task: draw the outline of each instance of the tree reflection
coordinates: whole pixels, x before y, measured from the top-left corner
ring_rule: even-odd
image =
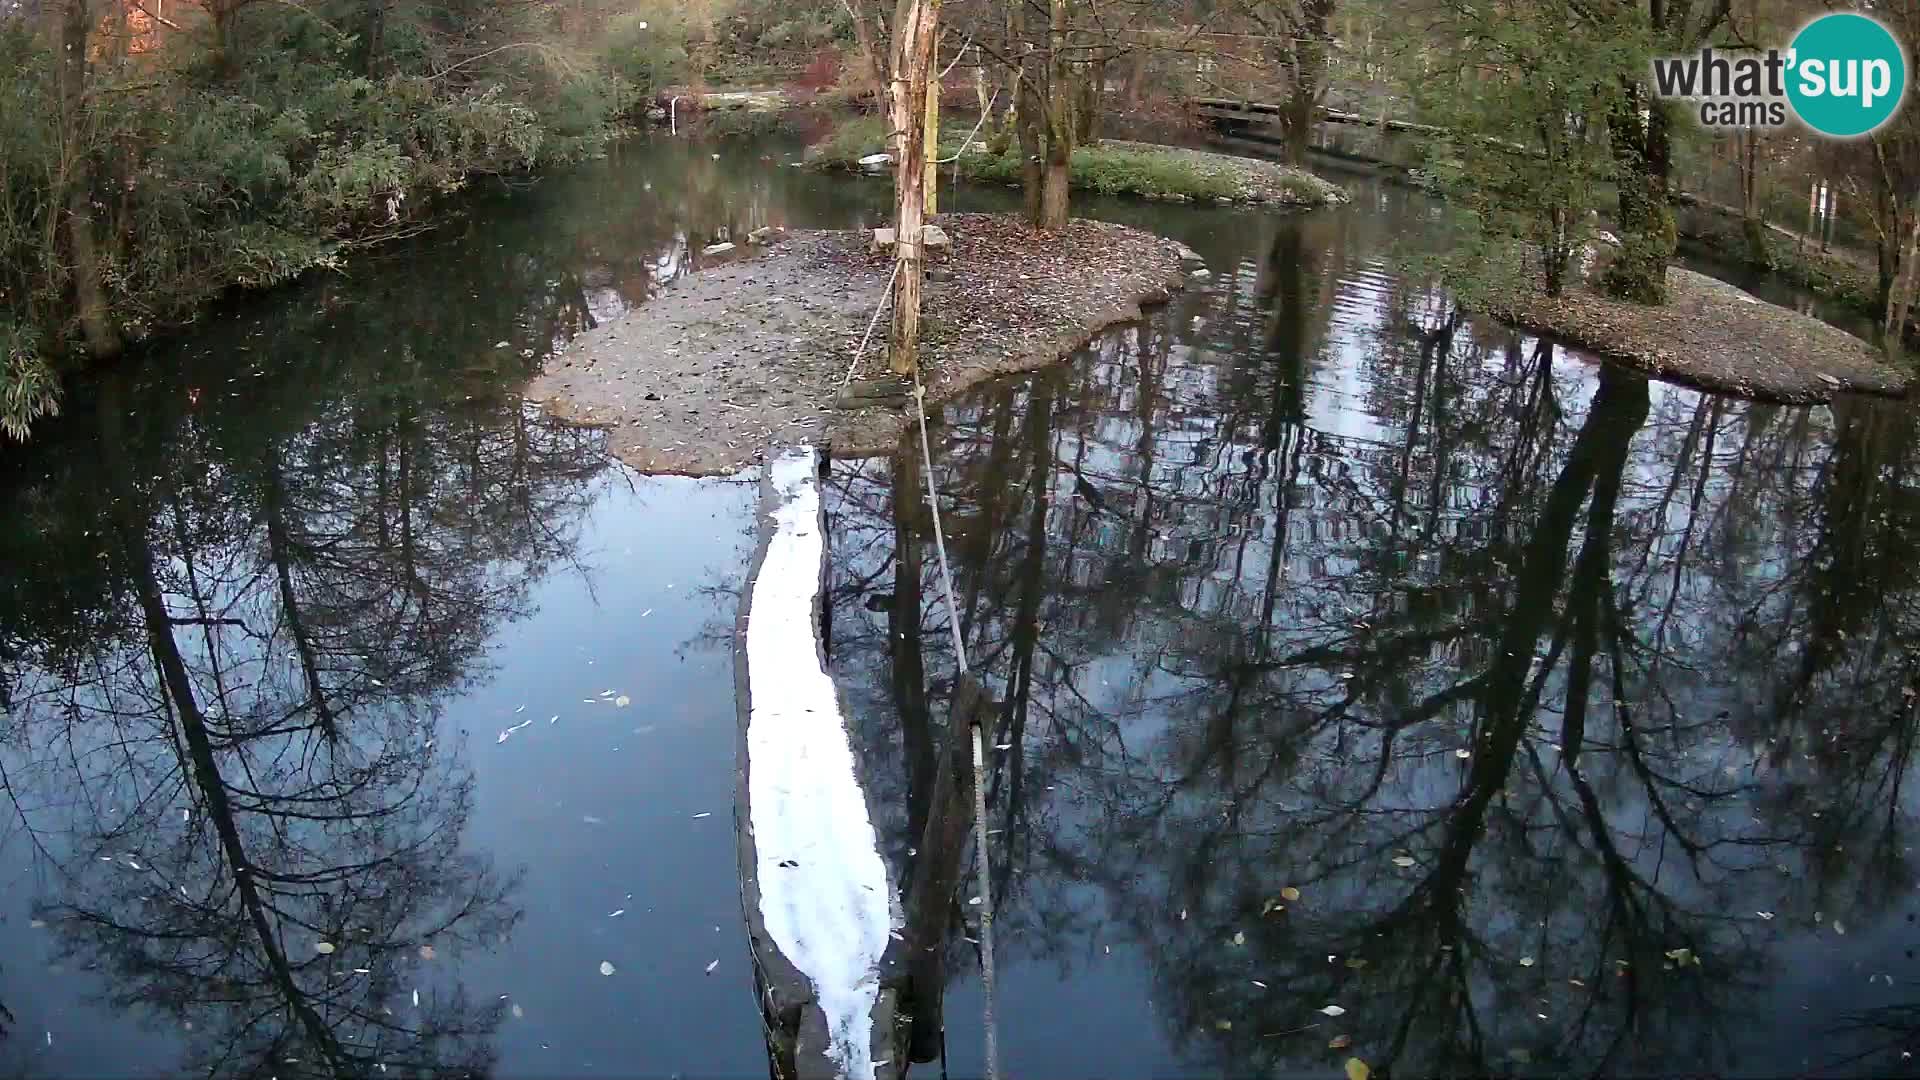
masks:
[[[1787,934],[1816,915],[1869,924],[1913,889],[1909,828],[1917,579],[1914,421],[1899,410],[1848,401],[1826,414],[1703,398],[1472,321],[1417,285],[1379,279],[1327,234],[1295,221],[1273,227],[1265,256],[1225,273],[1212,300],[1189,297],[1053,372],[949,410],[941,477],[966,642],[1000,703],[988,795],[1002,947],[1070,969],[1092,942],[1133,942],[1154,959],[1155,1005],[1184,1054],[1243,1072],[1335,1067],[1348,1053],[1405,1075],[1730,1069],[1763,1029]],[[919,599],[933,572],[879,525],[892,514],[886,463],[853,463],[835,472],[835,573],[836,666],[849,684],[898,678],[905,639],[935,718],[951,707],[944,606]],[[890,715],[855,696],[870,771],[887,785]],[[883,624],[866,601],[883,566],[891,588]],[[1860,1050],[1863,1034],[1819,1048],[1834,1062]]]
[[[439,408],[415,395],[345,398],[262,425],[258,412],[223,430],[186,422],[141,424],[133,387],[109,378],[96,406],[95,471],[55,535],[82,536],[103,573],[96,604],[72,613],[86,632],[60,631],[57,613],[10,611],[4,625],[39,630],[6,664],[15,727],[8,751],[9,790],[55,871],[35,913],[57,932],[66,960],[110,972],[108,1002],[181,1034],[187,1070],[211,1076],[479,1075],[489,1070],[504,1002],[474,1000],[455,974],[463,951],[493,949],[519,920],[513,880],[461,846],[473,790],[460,739],[446,734],[437,704],[488,672],[487,644],[502,623],[528,615],[528,589],[555,560],[571,560],[591,483],[606,468],[599,435],[543,423],[505,403],[486,410]]]

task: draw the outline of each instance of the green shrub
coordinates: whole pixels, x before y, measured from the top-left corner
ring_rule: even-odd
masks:
[[[885,151],[889,126],[885,117],[878,115],[865,115],[849,119],[841,124],[824,140],[809,149],[809,162],[821,168],[855,168],[861,158]]]

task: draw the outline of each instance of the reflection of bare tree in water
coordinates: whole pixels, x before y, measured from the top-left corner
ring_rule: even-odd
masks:
[[[8,771],[20,812],[42,836],[59,836],[56,888],[38,906],[71,957],[111,972],[110,1001],[182,1034],[190,1070],[210,1075],[470,1075],[487,1071],[504,1002],[472,1000],[451,973],[463,949],[492,949],[517,922],[512,882],[460,847],[473,783],[455,743],[439,741],[437,700],[485,673],[485,644],[502,622],[525,615],[527,589],[554,559],[570,559],[589,482],[606,467],[594,436],[513,416],[476,425],[403,407],[386,417],[348,411],[260,444],[257,460],[213,468],[192,459],[149,470],[117,381],[108,381],[99,410],[105,551],[126,601],[116,632],[94,638],[88,650],[44,651],[19,676],[16,715],[24,753]]]
[[[1584,1073],[1726,1067],[1754,1027],[1785,925],[1823,909],[1863,922],[1913,887],[1903,783],[1913,739],[1916,529],[1913,421],[1892,410],[1843,405],[1830,429],[1810,413],[1707,399],[1557,356],[1552,346],[1482,329],[1403,285],[1374,299],[1378,347],[1363,360],[1365,435],[1309,427],[1321,340],[1313,250],[1278,233],[1273,258],[1228,275],[1212,333],[1272,350],[1220,358],[1181,307],[1049,374],[950,413],[942,472],[966,638],[1001,704],[989,794],[1003,948],[1069,963],[1091,940],[1136,942],[1151,956],[1173,1042],[1236,1067],[1313,1068],[1329,1038],[1344,1033],[1377,1071],[1480,1073],[1509,1067]],[[926,687],[924,703],[855,693],[855,716],[879,786],[911,778],[934,740],[908,733],[906,771],[894,773],[888,715],[945,716],[944,609],[923,599],[932,579],[878,466],[836,473],[836,662],[844,683]],[[899,849],[921,834],[913,818],[892,827]],[[918,507],[918,483],[893,478],[895,496]]]

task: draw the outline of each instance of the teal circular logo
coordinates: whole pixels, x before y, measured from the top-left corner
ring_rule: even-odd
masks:
[[[1809,21],[1790,45],[1787,96],[1797,116],[1816,132],[1838,138],[1868,134],[1886,122],[1900,106],[1909,74],[1905,52],[1894,35],[1874,19],[1854,13],[1834,13]]]

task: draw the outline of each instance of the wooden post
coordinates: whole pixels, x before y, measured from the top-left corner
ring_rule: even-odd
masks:
[[[900,29],[899,65],[892,81],[893,111],[900,134],[896,173],[896,268],[889,339],[889,368],[895,375],[912,375],[918,362],[919,330],[924,275],[923,240],[926,204],[927,112],[926,97],[932,72],[939,17],[939,0],[913,0],[906,22]]]

